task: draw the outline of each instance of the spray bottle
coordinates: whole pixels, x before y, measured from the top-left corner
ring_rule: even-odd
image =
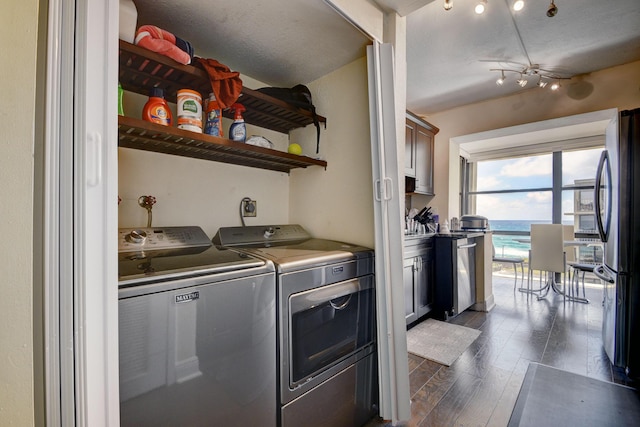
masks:
[[[241,142],[245,142],[246,138],[246,128],[244,120],[242,116],[242,112],[246,111],[245,107],[241,104],[235,103],[229,108],[235,112],[234,121],[231,125],[229,129],[229,137],[232,141]]]

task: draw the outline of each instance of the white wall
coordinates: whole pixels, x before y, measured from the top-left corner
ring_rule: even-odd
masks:
[[[0,263],[2,295],[0,299],[0,423],[4,426],[26,426],[34,424],[34,412],[33,305],[33,227],[34,143],[36,98],[35,94],[38,22],[38,0],[33,0],[4,2],[0,22],[0,50],[2,54],[0,65],[0,91],[3,100],[0,104],[0,120],[3,124],[2,151],[0,158],[0,235]]]
[[[529,89],[518,94],[489,101],[472,104],[424,117],[441,130],[435,138],[435,195],[429,204],[436,208],[442,219],[458,215],[459,208],[458,149],[449,145],[450,138],[490,130],[612,108],[617,108],[621,110],[640,107],[640,61],[588,74],[564,85],[557,94],[537,88]]]

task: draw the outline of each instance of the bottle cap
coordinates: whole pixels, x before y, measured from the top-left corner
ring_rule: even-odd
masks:
[[[163,88],[159,87],[152,87],[150,91],[150,97],[157,97],[164,98],[164,92]]]

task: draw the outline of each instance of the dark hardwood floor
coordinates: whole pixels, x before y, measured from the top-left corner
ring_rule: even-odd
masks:
[[[493,289],[496,305],[489,313],[468,311],[462,313],[449,322],[483,331],[478,339],[449,367],[409,354],[411,406],[412,417],[406,426],[507,426],[529,363],[537,362],[571,372],[607,381],[625,383],[612,371],[601,341],[602,309],[602,288],[596,284],[587,284],[587,294],[590,304],[570,302],[563,303],[563,298],[554,293],[541,300],[514,290],[513,278],[493,276]],[[368,427],[384,425],[384,421],[378,419],[368,423]]]

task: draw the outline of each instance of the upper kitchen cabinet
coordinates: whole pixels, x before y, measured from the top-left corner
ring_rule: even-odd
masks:
[[[434,139],[439,129],[407,110],[406,121],[405,162],[405,174],[408,178],[405,180],[407,185],[406,192],[409,192],[428,195],[434,195]]]
[[[294,168],[302,168],[314,165],[326,167],[327,163],[321,160],[228,140],[212,136],[159,125],[134,118],[119,116],[119,146],[124,147],[164,153],[278,171],[287,172]],[[176,102],[177,90],[184,88],[195,89],[204,95],[212,91],[207,73],[203,69],[189,65],[181,65],[167,57],[120,40],[119,59],[119,80],[124,90],[147,95],[151,87],[163,87],[167,101]],[[248,109],[243,115],[246,122],[264,128],[284,133],[313,123],[313,117],[311,113],[251,89],[244,88],[238,101]],[[326,123],[326,118],[318,116],[319,122]]]

